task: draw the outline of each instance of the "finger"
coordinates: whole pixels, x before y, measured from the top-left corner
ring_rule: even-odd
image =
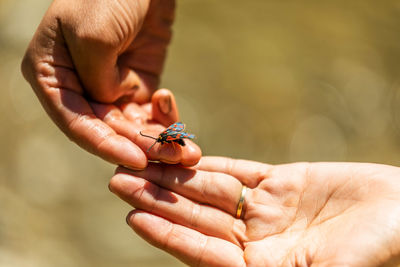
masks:
[[[257,186],[259,182],[268,177],[273,167],[272,165],[261,163],[254,161],[244,160],[240,160],[223,157],[215,157],[210,156],[206,157],[202,157],[198,164],[195,167],[195,169],[213,172],[219,172],[234,176],[244,184],[251,188],[253,188]]]
[[[162,187],[170,190],[197,202],[205,203],[218,208],[232,215],[236,215],[237,204],[240,198],[242,187],[241,182],[235,178],[226,174],[215,172],[209,172],[184,168],[172,165],[150,163],[146,169],[142,171],[133,171],[119,166],[116,171],[117,174],[129,174],[136,178],[143,178]]]
[[[201,232],[208,235],[218,237],[240,245],[244,239],[245,227],[243,221],[234,218],[228,214],[213,207],[199,204],[188,199],[180,195],[163,188],[144,179],[135,177],[125,174],[117,174],[110,180],[110,190],[116,194],[125,201],[135,207],[168,219],[174,222]]]
[[[179,120],[178,110],[175,99],[174,95],[170,91],[166,89],[160,89],[155,92],[152,97],[152,119],[162,124],[166,127],[170,126],[170,125]]]
[[[75,84],[74,90],[62,89],[69,82],[63,83],[63,81],[74,80],[73,72],[61,66],[54,67],[50,65],[46,65],[44,77],[39,80],[32,79],[30,81],[47,112],[63,132],[73,141],[90,152],[97,155],[110,162],[126,166],[130,166],[135,169],[142,169],[146,167],[147,161],[145,154],[139,148],[126,138],[117,134],[113,129],[96,117],[88,103],[79,93],[79,85]],[[70,76],[59,79],[60,73]]]
[[[242,267],[246,266],[243,255],[243,250],[237,246],[227,241],[217,238],[205,235],[194,230],[172,222],[160,217],[140,210],[130,212],[126,220],[136,233],[152,245],[164,250],[190,266],[219,266],[234,267],[238,266]]]
[[[112,129],[95,116],[89,106],[85,99],[73,92],[67,90],[57,89],[53,89],[52,96],[53,100],[50,104],[57,105],[60,118],[57,121],[68,137],[82,147],[93,153],[98,155],[107,160],[113,163],[122,164],[126,166],[130,166],[135,169],[141,169],[145,168],[147,164],[147,160],[145,155],[140,148],[135,145],[125,137],[119,135]],[[62,103],[56,104],[60,98]]]

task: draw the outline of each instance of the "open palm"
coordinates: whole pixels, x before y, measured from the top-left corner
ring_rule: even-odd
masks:
[[[378,266],[394,259],[400,252],[400,169],[386,165],[351,163],[298,163],[274,166],[255,162],[214,157],[204,157],[196,168],[183,168],[175,166],[155,164],[142,171],[133,171],[120,167],[110,183],[111,190],[137,209],[127,216],[130,225],[135,231],[150,243],[172,254],[187,264],[205,266]],[[245,200],[244,216],[241,220],[234,217],[243,184],[249,187]]]

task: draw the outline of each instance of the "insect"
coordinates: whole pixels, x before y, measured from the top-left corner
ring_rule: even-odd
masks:
[[[181,122],[176,122],[168,127],[168,128],[159,134],[158,138],[143,134],[140,132],[141,135],[156,140],[147,150],[147,152],[157,143],[161,143],[162,146],[165,143],[173,143],[173,142],[177,143],[182,146],[185,146],[184,138],[188,139],[192,139],[195,137],[193,134],[189,134],[185,132],[184,133],[185,125]]]

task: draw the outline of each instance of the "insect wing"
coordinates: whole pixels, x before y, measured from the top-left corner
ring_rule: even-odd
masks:
[[[170,131],[165,133],[166,139],[168,141],[172,141],[183,138],[181,137],[183,133],[175,131]]]
[[[186,133],[187,132],[183,132],[180,138],[194,139],[195,137],[195,135]]]
[[[193,139],[195,136],[193,134],[189,134],[185,132],[180,132],[172,131],[167,134],[166,139],[168,141],[173,141],[175,140],[187,138],[188,139]]]
[[[169,126],[163,133],[178,132],[180,132],[184,130],[185,129],[185,125],[181,122],[176,122],[178,123],[175,123]]]

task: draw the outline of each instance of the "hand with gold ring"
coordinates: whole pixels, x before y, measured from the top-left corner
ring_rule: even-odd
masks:
[[[216,157],[203,157],[197,167],[189,168],[160,164],[151,164],[145,171],[134,171],[119,167],[110,183],[110,190],[137,209],[127,215],[127,223],[142,237],[151,244],[166,251],[187,264],[195,266],[371,266],[398,266],[400,253],[400,168],[384,165],[361,163],[297,163],[273,166],[256,162]]]

